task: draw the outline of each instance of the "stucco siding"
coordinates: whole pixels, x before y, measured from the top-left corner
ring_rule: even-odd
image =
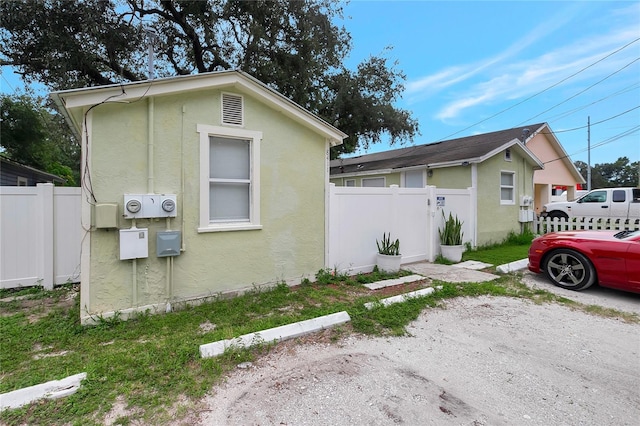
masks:
[[[481,246],[491,243],[501,242],[511,231],[517,233],[521,232],[521,226],[519,222],[519,200],[522,195],[528,195],[533,196],[532,175],[530,166],[525,165],[522,157],[512,150],[512,161],[506,161],[502,152],[478,164],[478,227],[477,244]],[[515,204],[511,205],[500,204],[500,175],[501,171],[515,171]]]
[[[427,176],[427,184],[442,188],[455,189],[466,189],[472,186],[471,166],[459,166],[455,167],[451,167],[431,169],[432,173],[431,177]]]
[[[544,164],[544,170],[539,170],[535,172],[535,180],[537,184],[561,185],[566,186],[575,186],[576,180],[564,163],[561,158],[563,154],[557,151],[552,145],[544,134],[538,134],[528,142],[527,146]]]
[[[260,153],[260,209],[262,230],[199,233],[200,163],[200,146],[197,124],[220,126],[220,90],[205,90],[154,98],[153,193],[177,193],[177,217],[170,220],[170,229],[182,230],[185,251],[173,259],[171,294],[167,293],[168,259],[156,257],[156,232],[167,229],[166,219],[138,219],[137,228],[149,228],[149,257],[137,261],[135,279],[138,291],[133,295],[133,261],[119,261],[118,230],[94,230],[91,236],[91,273],[90,312],[95,313],[208,295],[312,275],[324,266],[326,138],[244,94],[244,129],[263,132]],[[148,99],[136,103],[103,105],[92,109],[91,172],[92,187],[98,203],[117,203],[122,213],[123,193],[147,193],[149,187],[148,172]],[[119,217],[119,228],[129,228],[132,221]]]

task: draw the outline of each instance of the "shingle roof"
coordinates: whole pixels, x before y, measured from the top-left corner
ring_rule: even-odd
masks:
[[[415,166],[428,165],[460,161],[460,162],[478,160],[495,150],[515,140],[521,141],[525,138],[536,133],[546,123],[539,123],[525,126],[427,144],[342,159],[332,160],[330,164],[330,175],[337,175],[344,173],[353,173],[369,171],[396,169]]]

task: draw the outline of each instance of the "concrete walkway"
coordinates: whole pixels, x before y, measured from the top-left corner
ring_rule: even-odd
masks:
[[[453,265],[447,265],[425,262],[415,262],[417,263],[403,264],[401,268],[426,277],[435,280],[454,283],[469,282],[484,282],[493,280],[499,277],[496,275],[465,267],[461,264]],[[474,262],[469,266],[476,267],[477,263]]]

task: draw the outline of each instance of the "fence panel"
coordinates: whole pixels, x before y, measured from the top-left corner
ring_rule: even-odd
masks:
[[[393,239],[400,239],[400,250],[403,257],[403,263],[427,259],[431,256],[428,247],[430,221],[428,199],[432,188],[423,188],[411,189],[394,187],[386,188],[338,187],[331,183],[329,202],[329,236],[328,267],[343,272],[357,273],[371,271],[376,263],[376,240],[380,240],[384,233],[390,233]]]
[[[51,184],[40,184],[35,187],[0,187],[0,288],[11,288],[38,285],[51,289],[54,284],[62,284],[68,281],[75,281],[79,278],[80,248],[82,234],[80,216],[80,188],[56,188]]]
[[[403,264],[423,260],[433,261],[439,251],[439,241],[438,228],[443,225],[442,210],[448,215],[449,211],[465,222],[465,241],[471,241],[474,234],[473,224],[472,190],[441,190],[431,186],[424,188],[400,188],[396,186],[385,188],[337,187],[332,183],[329,200],[329,226],[328,267],[343,272],[357,273],[371,271],[376,263],[376,241],[382,238],[383,233],[390,232],[392,239],[400,238],[400,249]],[[436,198],[439,193],[441,198],[439,206]]]
[[[534,224],[536,233],[540,235],[551,232],[574,230],[636,230],[640,229],[640,219],[634,218],[628,219],[624,217],[611,217],[607,218],[597,217],[578,217],[567,220],[563,218],[538,218]]]

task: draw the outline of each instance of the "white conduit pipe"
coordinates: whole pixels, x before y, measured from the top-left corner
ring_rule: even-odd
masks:
[[[148,100],[148,166],[147,189],[147,194],[154,194],[154,98],[150,97]]]

